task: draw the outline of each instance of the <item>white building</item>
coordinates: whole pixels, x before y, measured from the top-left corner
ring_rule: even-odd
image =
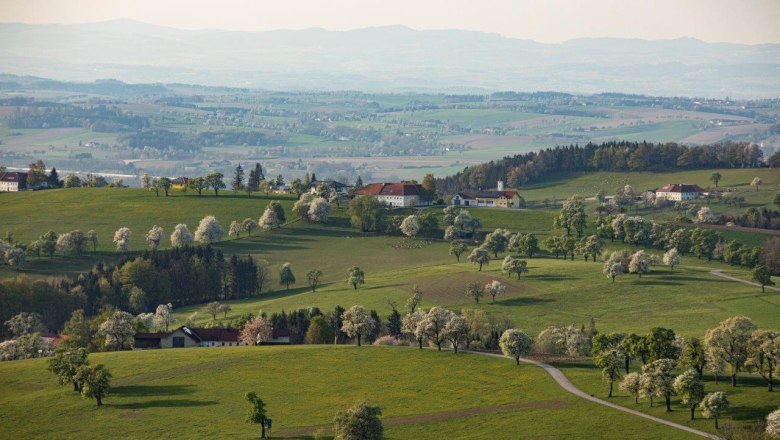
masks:
[[[705,192],[702,188],[694,184],[667,184],[656,190],[656,198],[677,201],[694,199],[699,197]]]
[[[420,197],[421,189],[421,184],[401,182],[399,183],[371,183],[357,190],[356,195],[370,195],[376,197],[378,201],[394,207],[412,207],[422,205]]]
[[[19,172],[5,172],[0,174],[0,192],[17,192],[26,189],[27,173]]]

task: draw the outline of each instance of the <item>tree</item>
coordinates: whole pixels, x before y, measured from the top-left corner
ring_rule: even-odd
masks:
[[[253,319],[245,323],[239,335],[239,340],[246,345],[254,346],[264,342],[271,341],[273,338],[273,329],[270,322],[269,322],[263,317],[254,317]]]
[[[639,250],[633,254],[629,263],[629,272],[637,274],[641,280],[642,274],[650,273],[651,259],[643,250]]]
[[[83,310],[79,309],[72,312],[69,321],[65,323],[63,331],[65,339],[60,346],[71,350],[81,348],[87,348],[90,346],[92,337],[92,331],[89,323]]]
[[[285,285],[287,290],[291,284],[295,284],[296,280],[291,267],[291,263],[287,262],[282,265],[279,272],[280,278],[280,285]]]
[[[148,173],[143,173],[140,178],[141,185],[143,189],[151,189],[153,179],[151,177]]]
[[[483,265],[489,264],[490,260],[489,254],[487,250],[481,247],[479,247],[472,250],[468,257],[468,260],[470,263],[479,265],[479,271],[483,270],[482,269]]]
[[[479,299],[483,296],[485,292],[482,286],[475,282],[471,282],[466,285],[466,289],[465,293],[467,297],[473,299],[477,305],[479,303]]]
[[[723,411],[729,407],[729,402],[725,392],[714,392],[706,395],[700,404],[700,408],[704,417],[714,419],[716,429],[719,429],[718,420]]]
[[[506,285],[496,280],[495,280],[484,285],[484,292],[490,296],[491,296],[492,302],[495,302],[495,298],[498,296],[504,296],[506,289]]]
[[[702,379],[704,370],[707,364],[706,348],[700,338],[692,337],[684,341],[680,361],[681,367],[694,369],[698,374],[700,379]]]
[[[607,278],[611,279],[614,284],[614,282],[616,277],[624,273],[624,270],[622,264],[609,260],[605,262],[603,268],[603,272]]]
[[[307,213],[307,217],[310,221],[322,223],[326,223],[331,213],[332,209],[331,205],[326,199],[321,197],[317,197],[312,201]]]
[[[64,183],[65,188],[77,188],[82,186],[82,183],[80,178],[75,174],[70,173],[66,177]]]
[[[334,330],[327,318],[321,314],[312,318],[305,337],[305,342],[308,344],[326,344],[331,343],[334,339]]]
[[[17,270],[23,268],[26,263],[26,259],[25,250],[21,248],[15,247],[5,251],[4,255],[6,262]]]
[[[632,373],[627,373],[619,385],[619,388],[635,397],[635,403],[639,404],[638,402],[641,386],[640,387],[641,382],[640,375],[634,372]]]
[[[259,226],[265,229],[269,229],[281,227],[281,222],[276,213],[272,207],[268,206],[265,210],[258,222]]]
[[[82,387],[82,383],[76,380],[76,376],[78,369],[85,365],[89,364],[87,357],[87,352],[85,348],[79,348],[75,349],[59,349],[55,351],[55,356],[48,360],[47,369],[57,376],[59,383],[63,385],[72,384],[75,392],[80,392]]]
[[[737,383],[736,376],[743,368],[747,359],[748,353],[749,341],[756,326],[749,318],[742,316],[735,316],[722,321],[717,327],[708,330],[705,335],[704,341],[707,351],[708,357],[721,362],[730,366],[731,370],[731,381],[732,387],[736,387]]]
[[[37,313],[21,312],[3,323],[10,331],[13,336],[17,338],[24,335],[41,332],[44,329],[41,320],[41,316]]]
[[[456,256],[456,259],[459,264],[459,259],[462,254],[467,250],[467,246],[464,243],[460,242],[452,242],[450,245],[449,250],[449,254],[452,255]]]
[[[509,278],[515,273],[520,280],[521,274],[528,271],[527,264],[526,260],[517,259],[507,254],[502,263],[502,271],[508,274]]]
[[[767,415],[766,420],[766,426],[765,431],[767,435],[773,438],[780,438],[780,408]]]
[[[240,234],[243,230],[242,224],[238,223],[237,221],[233,220],[230,225],[228,230],[228,234],[237,238],[240,237]]]
[[[696,216],[694,219],[694,223],[705,224],[711,224],[716,222],[717,218],[709,207],[701,207],[698,211]]]
[[[509,356],[515,359],[518,366],[520,357],[530,353],[532,346],[530,337],[525,333],[517,329],[508,329],[504,331],[499,340],[499,345],[504,355]]]
[[[449,341],[454,349],[454,353],[457,354],[459,345],[467,339],[469,331],[468,323],[464,317],[454,314],[445,326],[443,331],[445,339]]]
[[[595,354],[593,358],[595,365],[601,369],[602,377],[609,385],[609,390],[608,397],[612,398],[613,386],[614,382],[619,379],[622,373],[623,361],[624,356],[618,344],[614,344],[608,348],[600,351]],[[596,337],[607,336],[605,335],[599,335]]]
[[[166,177],[162,177],[162,178],[157,179],[155,183],[156,187],[164,191],[166,197],[169,196],[169,193],[172,186],[172,180]]]
[[[41,242],[41,247],[44,253],[48,254],[50,258],[52,258],[57,248],[58,234],[51,230],[42,235],[40,238]]]
[[[773,393],[774,385],[774,381],[773,374],[780,364],[780,334],[774,331],[758,329],[753,332],[749,341],[748,358],[746,362],[747,367],[757,372],[764,378],[767,383],[768,391]]]
[[[671,270],[674,270],[674,267],[681,264],[681,258],[676,248],[673,248],[667,251],[666,251],[663,257],[663,263],[668,266],[669,266]]]
[[[421,197],[423,201],[432,201],[436,199],[437,194],[436,185],[436,181],[433,175],[429,173],[425,175],[422,181],[421,186]]]
[[[400,338],[403,334],[402,327],[402,318],[399,312],[396,307],[396,303],[392,302],[390,304],[392,309],[390,314],[387,318],[387,325],[386,325],[388,334],[396,338]]]
[[[666,405],[666,412],[671,412],[671,397],[674,392],[673,383],[675,378],[674,374],[675,366],[675,362],[670,359],[658,359],[649,364],[642,366],[642,374],[641,379],[643,395],[649,397],[652,407],[652,397],[664,397]]]
[[[780,210],[780,192],[779,192],[775,194],[773,201],[773,202]]]
[[[372,406],[365,402],[359,402],[352,407],[344,411],[337,413],[334,419],[334,440],[379,440],[383,439],[383,426],[380,417],[383,414],[379,406]]]
[[[713,182],[714,183],[716,188],[718,187],[719,181],[720,181],[722,177],[720,173],[718,172],[715,172],[711,173],[709,180]]]
[[[364,271],[357,266],[353,266],[348,269],[347,280],[346,278],[347,283],[351,285],[355,291],[359,286],[365,283],[365,276]]]
[[[99,242],[98,239],[98,235],[96,231],[94,230],[89,230],[86,235],[87,240],[91,243],[93,248],[93,252],[95,252]]]
[[[189,187],[197,192],[198,196],[202,196],[202,193],[204,190],[209,188],[209,182],[203,177],[195,177],[190,179],[188,183]]]
[[[759,263],[751,272],[751,280],[760,285],[763,293],[765,290],[765,286],[771,286],[775,284],[772,280],[771,275],[771,271],[765,266]]]
[[[498,259],[498,253],[506,250],[508,242],[509,241],[507,237],[508,231],[504,229],[496,229],[485,237],[482,247],[489,251],[494,253],[494,257]]]
[[[215,172],[208,174],[205,178],[206,187],[214,190],[216,197],[220,189],[226,188],[226,185],[223,180],[224,176],[221,172]]]
[[[93,398],[97,401],[97,406],[102,406],[102,400],[108,393],[110,389],[110,381],[112,376],[109,370],[102,364],[95,365],[97,366],[83,365],[77,370],[75,378],[81,384],[81,393],[84,398]]]
[[[758,191],[759,186],[763,184],[763,180],[759,177],[754,177],[751,182],[750,184],[753,188],[754,186],[755,191]]]
[[[220,312],[221,303],[214,301],[209,303],[208,303],[206,307],[207,312],[212,315],[213,320],[216,320],[216,314]]]
[[[409,311],[409,313],[414,313],[417,307],[422,301],[423,294],[418,285],[414,284],[413,289],[412,295],[407,301],[407,308]]]
[[[419,310],[415,310],[402,317],[402,331],[407,334],[412,336],[417,342],[420,350],[422,348],[422,344],[425,338],[425,328],[424,324],[425,320],[426,312]]]
[[[170,238],[171,244],[174,248],[181,247],[190,246],[193,242],[193,236],[189,231],[186,224],[177,224]]]
[[[247,231],[247,233],[251,238],[251,231],[257,227],[257,223],[252,219],[250,218],[246,218],[242,221],[241,226],[243,230]]]
[[[348,212],[352,226],[358,228],[363,232],[376,231],[381,229],[385,207],[374,196],[357,196],[349,202]]]
[[[128,249],[131,236],[131,232],[129,228],[123,227],[116,231],[113,240],[114,245],[115,245],[118,252],[125,253]]]
[[[135,330],[133,324],[135,317],[129,313],[121,311],[116,311],[100,325],[97,333],[105,338],[105,348],[110,351],[119,350],[127,350],[132,349],[134,340]]]
[[[140,288],[136,286],[132,286],[130,290],[130,294],[128,300],[129,305],[131,310],[136,313],[142,313],[146,311],[148,307],[148,297],[147,293]]]
[[[206,244],[214,243],[222,240],[225,232],[223,227],[214,216],[210,215],[205,217],[200,221],[199,225],[194,234],[194,240]]]
[[[292,210],[293,214],[306,221],[310,221],[308,213],[309,213],[311,203],[314,199],[314,195],[307,193],[303,193],[298,199],[293,206]]]
[[[234,172],[234,176],[232,182],[231,189],[236,192],[242,191],[244,188],[244,172],[243,168],[240,163],[236,167]]]
[[[680,354],[675,333],[670,329],[659,327],[653,327],[645,338],[646,347],[648,359],[652,361],[663,359],[670,359],[674,360],[678,359]]]
[[[170,303],[166,304],[161,304],[157,306],[154,316],[153,320],[153,324],[156,330],[160,330],[164,329],[168,333],[169,325],[177,321],[172,312],[173,305]]]
[[[426,338],[432,343],[437,346],[438,351],[441,351],[441,346],[445,339],[444,328],[454,314],[453,312],[447,309],[439,307],[432,307],[425,315],[420,325],[423,326]]]
[[[343,324],[341,330],[350,338],[356,338],[357,342],[357,346],[361,346],[361,339],[365,336],[369,335],[374,328],[376,324],[374,320],[369,313],[366,312],[362,305],[355,305],[345,311],[342,315]]]
[[[537,237],[533,234],[523,234],[518,243],[517,250],[521,253],[525,253],[529,258],[533,258],[533,255],[539,252],[540,250]]]
[[[581,236],[586,225],[587,217],[585,210],[584,204],[581,199],[575,196],[572,196],[565,201],[559,214],[554,221],[554,226],[560,228],[565,228],[567,232],[566,236],[571,235],[572,230],[576,231],[578,236]]]
[[[319,284],[321,278],[323,274],[322,270],[315,269],[307,272],[307,281],[309,285],[312,289],[312,292],[316,292],[316,289]]]
[[[156,225],[154,225],[147,233],[145,238],[150,247],[151,250],[156,251],[162,239],[164,232],[162,228]]]
[[[266,429],[268,420],[264,401],[254,392],[249,392],[245,394],[245,398],[251,405],[246,414],[245,419],[245,423],[259,424],[261,427],[261,438],[266,438]]]
[[[408,237],[414,237],[419,233],[420,229],[417,215],[411,215],[406,217],[405,217],[401,223],[400,228],[401,232]]]
[[[704,398],[705,394],[705,389],[704,384],[700,379],[697,372],[693,369],[689,369],[682,374],[676,377],[673,383],[674,392],[681,397],[682,403],[688,405],[690,412],[690,419],[695,420],[695,409],[701,402]]]

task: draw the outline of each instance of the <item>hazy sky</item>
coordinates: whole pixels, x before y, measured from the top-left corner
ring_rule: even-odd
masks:
[[[399,24],[416,29],[465,29],[499,33],[506,36],[546,42],[558,42],[581,37],[631,37],[647,39],[663,39],[689,36],[711,42],[764,43],[769,42],[780,43],[780,0],[427,0],[111,0],[0,0],[0,21],[34,23],[80,23],[125,18],[184,29],[219,29],[254,31],[319,27],[331,30],[346,30],[365,27]]]

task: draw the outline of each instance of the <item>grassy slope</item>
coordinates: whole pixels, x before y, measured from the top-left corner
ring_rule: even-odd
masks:
[[[727,395],[731,405],[720,421],[722,427],[725,422],[730,422],[737,426],[743,426],[764,420],[766,414],[778,408],[778,399],[775,393],[768,393],[764,379],[759,376],[742,373],[738,378],[738,387],[734,388],[730,387],[730,378],[722,376],[717,386],[712,375],[705,374],[704,379],[706,392],[724,391]],[[690,409],[681,403],[678,397],[672,397],[672,413],[666,413],[663,399],[656,399],[651,409],[647,400],[641,400],[637,405],[633,397],[622,391],[615,385],[613,396],[609,401],[698,429],[715,433],[713,420],[704,419],[699,410],[696,411],[696,420],[690,421]],[[600,398],[607,398],[608,385],[602,381],[600,371],[590,362],[573,362],[556,364],[577,387]]]
[[[577,399],[559,388],[540,368],[517,366],[510,360],[411,349],[301,346],[166,350],[92,355],[93,363],[105,363],[114,375],[114,390],[99,410],[90,402],[82,400],[67,387],[58,386],[42,360],[0,363],[0,430],[10,438],[112,438],[121,425],[122,438],[258,438],[258,429],[242,422],[247,405],[242,396],[247,391],[256,390],[265,401],[276,433],[324,424],[329,425],[335,412],[363,398],[381,406],[387,423],[387,438],[537,438],[551,435],[568,438],[592,438],[593,431],[606,439],[624,438],[626,431],[634,438],[693,438],[685,433]],[[427,422],[425,415],[483,407],[485,414]],[[412,420],[392,421],[398,416],[410,416]]]

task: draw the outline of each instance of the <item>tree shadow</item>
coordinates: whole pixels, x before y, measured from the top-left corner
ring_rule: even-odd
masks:
[[[670,281],[650,280],[644,279],[637,279],[633,280],[635,285],[648,286],[677,286],[684,284],[680,282]]]
[[[576,279],[575,277],[563,275],[547,274],[541,274],[533,275],[535,274],[530,274],[524,277],[536,280],[551,281],[559,281],[572,280]]]
[[[185,399],[176,399],[164,400],[154,400],[139,402],[120,404],[106,404],[108,406],[119,409],[134,409],[157,408],[192,407],[196,407],[217,405],[218,401],[201,401]]]
[[[126,385],[124,386],[117,386],[112,388],[111,393],[113,395],[124,397],[155,396],[178,395],[195,393],[195,385]]]
[[[501,300],[494,303],[494,304],[502,306],[525,306],[538,304],[552,302],[555,300],[543,298],[525,297],[515,297],[512,298]]]

